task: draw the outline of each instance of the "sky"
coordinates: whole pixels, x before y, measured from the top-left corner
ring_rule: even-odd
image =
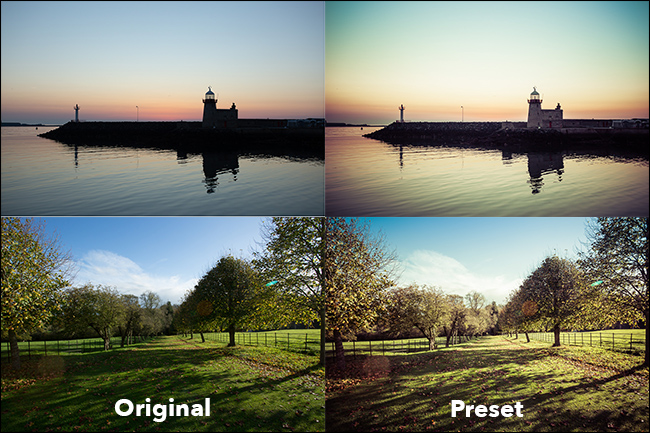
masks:
[[[202,119],[204,96],[210,85],[218,99],[217,108],[228,108],[236,102],[240,118],[289,118],[324,117],[324,2],[25,2],[1,2],[1,119],[6,122],[61,124],[74,119],[74,105],[79,104],[79,120],[176,120],[197,121]]]
[[[61,249],[71,254],[76,272],[72,285],[79,286],[88,283],[113,287],[123,294],[139,295],[147,291],[157,293],[165,303],[179,304],[185,292],[193,288],[200,278],[224,256],[229,254],[246,259],[252,258],[253,251],[259,250],[262,237],[261,225],[264,218],[250,217],[48,217],[33,219],[38,222],[44,221],[46,233],[58,236]]]
[[[559,102],[567,119],[648,117],[649,73],[649,19],[648,2],[346,2],[326,2],[326,36],[325,71],[326,117],[328,122],[387,124],[399,119],[399,106],[403,103],[405,121],[526,121],[528,108],[527,100],[535,85],[543,100],[542,109],[554,109]]]
[[[114,287],[121,293],[139,295],[149,290],[158,293],[164,302],[180,303],[181,297],[223,256],[229,254],[247,259],[252,258],[253,251],[261,251],[263,218],[251,217],[49,217],[35,219],[45,222],[46,232],[57,235],[62,249],[71,253],[77,271],[72,285],[94,284]],[[366,218],[372,232],[384,234],[386,250],[395,252],[398,260],[397,285],[419,284],[440,287],[445,293],[463,295],[475,290],[483,294],[489,302],[505,303],[508,294],[551,253],[573,259],[586,240],[586,218]]]
[[[464,296],[471,291],[482,293],[490,303],[504,304],[509,293],[518,288],[522,281],[539,266],[545,257],[554,254],[564,258],[576,259],[578,250],[585,250],[587,218],[404,218],[395,218],[366,218],[361,220],[369,223],[371,232],[383,234],[386,251],[394,251],[398,259],[396,276],[397,285],[405,286],[413,283],[438,287],[446,293]]]

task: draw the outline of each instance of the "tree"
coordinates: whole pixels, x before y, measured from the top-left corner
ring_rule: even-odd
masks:
[[[355,334],[371,327],[383,311],[385,290],[393,285],[394,255],[388,252],[382,237],[371,235],[369,226],[360,224],[357,219],[336,218],[326,218],[326,246],[324,270],[325,278],[327,330],[335,343],[335,352],[337,367],[345,369],[345,355],[342,341],[344,336],[355,339]]]
[[[284,324],[293,321],[308,324],[317,319],[319,323],[321,337],[320,346],[320,363],[324,366],[325,358],[325,301],[323,264],[325,256],[325,218],[282,218],[278,217],[272,219],[270,224],[264,227],[265,249],[255,262],[256,266],[261,269],[268,284],[272,284],[277,294],[278,308],[276,308],[277,314],[282,315]]]
[[[9,338],[12,363],[14,369],[20,369],[20,357],[17,336],[21,334],[30,334],[37,329],[47,325],[59,309],[63,289],[69,285],[69,281],[72,276],[72,262],[69,253],[63,251],[57,237],[46,235],[44,224],[37,224],[31,219],[8,218],[1,217],[1,284],[2,288],[1,307],[1,323],[2,335]]]
[[[633,325],[640,319],[644,319],[646,330],[646,346],[648,342],[649,301],[648,296],[648,218],[600,218],[593,220],[587,228],[587,236],[590,248],[581,254],[580,266],[587,274],[592,283],[604,297],[603,303],[605,307],[600,310],[601,314],[608,314],[609,322],[620,321]],[[644,363],[648,366],[648,347],[646,347]]]
[[[89,328],[93,329],[104,342],[104,350],[109,350],[111,346],[110,339],[115,329],[124,322],[124,305],[120,295],[116,289],[102,285],[95,287],[91,284],[87,284],[81,287],[67,289],[62,310],[61,320],[65,329],[73,335]]]
[[[488,311],[484,308],[486,303],[486,298],[480,293],[476,291],[473,291],[465,295],[466,304],[467,304],[466,324],[466,328],[468,335],[479,335],[485,333],[488,328]]]
[[[387,309],[387,318],[390,330],[394,333],[410,332],[412,328],[416,328],[429,340],[429,350],[436,349],[436,339],[440,326],[444,323],[447,313],[447,306],[444,294],[438,289],[426,286],[421,288],[415,285],[391,290],[388,296]]]
[[[140,321],[143,314],[138,301],[138,296],[128,294],[119,296],[122,303],[123,313],[123,321],[116,326],[121,337],[121,342],[120,346],[123,348],[128,339],[132,338],[135,330],[139,328],[141,324]]]
[[[570,326],[576,328],[586,327],[593,323],[594,316],[589,315],[591,299],[591,292],[585,283],[584,275],[573,261],[553,255],[544,259],[542,263],[524,282],[521,287],[521,306],[528,300],[530,309],[535,311],[534,315],[529,318],[528,323],[535,322],[552,328],[554,333],[554,346],[560,346],[560,332],[563,327]]]
[[[463,300],[463,296],[452,294],[450,295],[446,295],[446,300],[448,313],[446,317],[446,321],[443,322],[443,331],[446,337],[446,347],[449,347],[451,338],[459,334],[459,333],[464,327],[466,318],[466,309]]]
[[[245,326],[252,328],[263,327],[267,324],[268,319],[263,308],[271,289],[261,283],[259,274],[248,261],[230,256],[225,256],[199,280],[195,287],[196,311],[204,318],[198,323],[216,325],[227,329],[229,333],[229,346],[235,346],[235,330]]]

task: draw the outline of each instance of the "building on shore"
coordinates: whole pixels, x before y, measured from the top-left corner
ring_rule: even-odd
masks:
[[[528,98],[529,107],[527,124],[527,128],[563,128],[563,111],[559,103],[557,105],[555,109],[551,110],[541,108],[542,100],[539,94],[534,87],[529,99]]]
[[[217,109],[217,98],[215,98],[215,94],[211,91],[211,87],[208,87],[208,91],[203,99],[204,107],[202,123],[202,127],[212,129],[237,128],[238,112],[234,103],[232,105],[230,109]]]

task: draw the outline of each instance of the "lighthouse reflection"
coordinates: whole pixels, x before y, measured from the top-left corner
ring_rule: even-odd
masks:
[[[550,153],[551,152],[535,153],[530,152],[527,154],[528,162],[528,170],[530,177],[528,181],[532,190],[532,194],[536,194],[540,193],[544,184],[544,177],[548,177],[550,175],[557,174],[558,183],[562,181],[562,176],[564,172],[563,156],[562,152],[558,152]]]
[[[233,181],[237,181],[237,175],[239,171],[239,167],[238,154],[235,152],[205,152],[202,154],[203,160],[203,170],[205,178],[203,181],[205,184],[207,189],[207,193],[214,193],[218,187],[219,181],[219,177],[225,174],[230,173],[232,176]]]

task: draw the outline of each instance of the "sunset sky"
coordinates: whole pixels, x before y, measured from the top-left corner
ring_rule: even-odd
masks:
[[[235,101],[241,118],[289,118],[324,117],[324,2],[7,2],[3,1],[1,8],[1,121],[49,124],[64,123],[74,118],[74,105],[80,104],[80,120],[136,120],[139,110],[139,120],[202,120],[202,100],[210,85],[218,98],[218,108],[229,108]]]
[[[566,118],[615,118],[648,117],[649,47],[648,2],[326,2],[326,50],[325,71],[326,117],[328,122],[387,124],[399,118],[399,106],[403,103],[405,121],[462,121],[477,121],[527,120],[527,100],[535,85],[543,100],[542,108],[553,109],[560,102]]]

